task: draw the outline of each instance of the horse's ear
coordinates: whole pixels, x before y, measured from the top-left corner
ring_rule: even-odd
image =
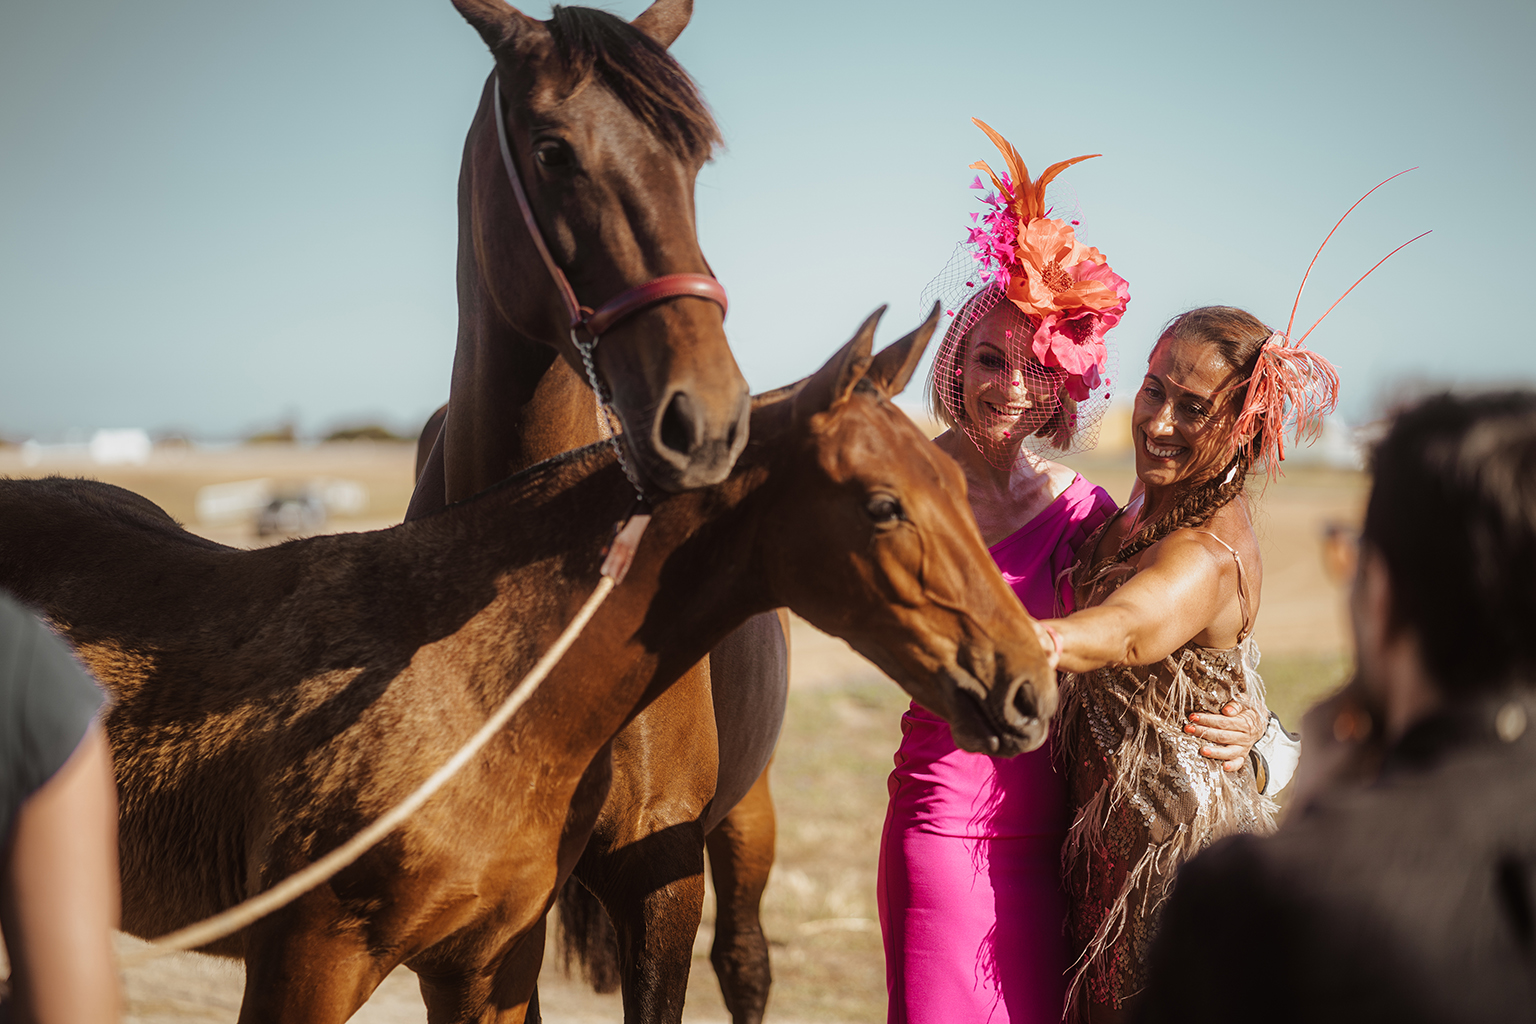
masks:
[[[537,22],[502,0],[451,0],[454,6],[470,25],[475,28],[493,53],[500,51],[523,30]]]
[[[936,302],[925,322],[906,336],[889,346],[873,357],[868,375],[889,397],[899,394],[910,380],[934,332],[939,319],[940,305]]]
[[[692,14],[693,0],[656,0],[630,23],[664,47],[669,47],[682,32],[689,22]]]
[[[881,306],[865,320],[853,338],[844,346],[820,369],[803,383],[795,397],[795,419],[799,421],[829,409],[849,396],[868,371],[871,361],[871,351],[875,328],[886,308]]]

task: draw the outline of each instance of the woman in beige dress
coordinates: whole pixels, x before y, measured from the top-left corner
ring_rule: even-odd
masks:
[[[1055,747],[1075,813],[1062,855],[1076,960],[1068,999],[1071,1019],[1119,1021],[1144,983],[1146,958],[1160,907],[1182,862],[1222,835],[1272,830],[1275,804],[1265,795],[1259,757],[1220,762],[1201,755],[1215,745],[1243,751],[1268,713],[1251,631],[1259,606],[1263,571],[1245,486],[1250,472],[1279,459],[1278,438],[1287,415],[1307,418],[1331,403],[1338,383],[1329,365],[1238,308],[1205,307],[1174,318],[1155,345],[1133,409],[1132,430],[1138,481],[1129,503],[1082,546],[1073,574],[1077,613],[1046,623],[1058,648],[1064,695]],[[1222,709],[1258,717],[1256,723],[1222,717]]]

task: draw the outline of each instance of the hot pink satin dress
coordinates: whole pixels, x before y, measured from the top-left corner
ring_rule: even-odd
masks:
[[[890,1024],[1054,1024],[1061,1020],[1068,956],[1064,926],[1068,910],[1061,882],[1060,853],[1069,821],[1064,781],[1052,768],[1049,745],[1009,760],[957,750],[945,722],[914,703],[902,719],[902,739],[888,784],[890,799],[879,861],[878,898],[885,949]],[[1079,476],[1044,512],[990,549],[995,562],[1030,614],[1043,619],[1071,610],[1072,593],[1061,574],[1071,566],[1076,549],[1117,507],[1107,493]]]

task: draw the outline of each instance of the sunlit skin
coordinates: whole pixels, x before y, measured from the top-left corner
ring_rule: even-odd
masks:
[[[1235,646],[1244,627],[1237,569],[1229,551],[1208,534],[1215,534],[1238,552],[1246,568],[1251,615],[1257,615],[1263,568],[1246,501],[1234,500],[1198,529],[1180,529],[1129,560],[1137,574],[1097,606],[1051,622],[1061,639],[1060,668],[1082,673],[1110,664],[1144,665],[1158,661],[1188,642],[1218,650]],[[1230,433],[1241,395],[1240,376],[1210,344],[1165,337],[1154,348],[1132,413],[1132,439],[1138,479],[1125,513],[1107,530],[1099,545],[1099,559],[1109,558],[1143,523],[1155,521],[1188,490],[1224,470],[1234,454]],[[1185,731],[1205,741],[1201,753],[1222,761],[1229,772],[1241,769],[1249,747],[1262,735],[1268,710],[1229,703],[1220,714],[1193,713]]]
[[[120,994],[111,934],[119,925],[119,874],[117,858],[117,803],[110,748],[99,724],[93,724],[65,764],[20,806],[0,862],[0,923],[11,961],[12,1000],[0,1019],[47,1024],[106,1024],[120,1020]]]
[[[1240,376],[1212,346],[1176,338],[1162,339],[1151,354],[1145,376],[1132,408],[1132,438],[1138,479],[1145,496],[1145,506],[1139,517],[1144,522],[1158,516],[1174,502],[1183,485],[1199,484],[1227,467],[1234,453],[1228,439],[1236,415]]]

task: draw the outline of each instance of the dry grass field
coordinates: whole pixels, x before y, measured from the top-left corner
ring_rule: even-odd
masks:
[[[779,815],[778,859],[765,900],[765,922],[772,944],[776,982],[768,1014],[776,1023],[884,1020],[883,968],[874,897],[877,844],[884,813],[885,783],[906,698],[897,687],[843,644],[795,621],[789,713],[772,778]],[[1265,565],[1263,604],[1257,628],[1272,705],[1293,727],[1305,707],[1340,683],[1348,666],[1340,590],[1325,577],[1319,540],[1326,522],[1358,522],[1366,485],[1358,473],[1298,469],[1256,498]],[[17,449],[0,449],[0,476],[76,475],[96,477],[143,493],[193,529],[225,543],[247,546],[257,543],[248,524],[199,525],[195,516],[197,492],[204,485],[262,478],[295,484],[319,478],[355,480],[368,490],[367,510],[329,522],[327,529],[373,529],[398,521],[410,492],[413,451],[409,446],[355,442],[307,447],[251,445],[213,451],[191,448],[160,450],[143,466],[99,467],[83,461],[24,464]],[[239,965],[186,954],[136,970],[125,978],[129,1021],[150,1024],[235,1021],[243,982]],[[617,996],[595,996],[549,961],[540,984],[544,1018],[553,1021],[615,1021],[623,1017]],[[412,977],[402,969],[389,979],[355,1020],[382,1024],[426,1019]],[[702,1023],[727,1020],[708,961],[709,906],[697,941],[685,1021]],[[1078,461],[1078,469],[1122,500],[1128,492],[1132,475],[1126,460],[1104,457]]]

